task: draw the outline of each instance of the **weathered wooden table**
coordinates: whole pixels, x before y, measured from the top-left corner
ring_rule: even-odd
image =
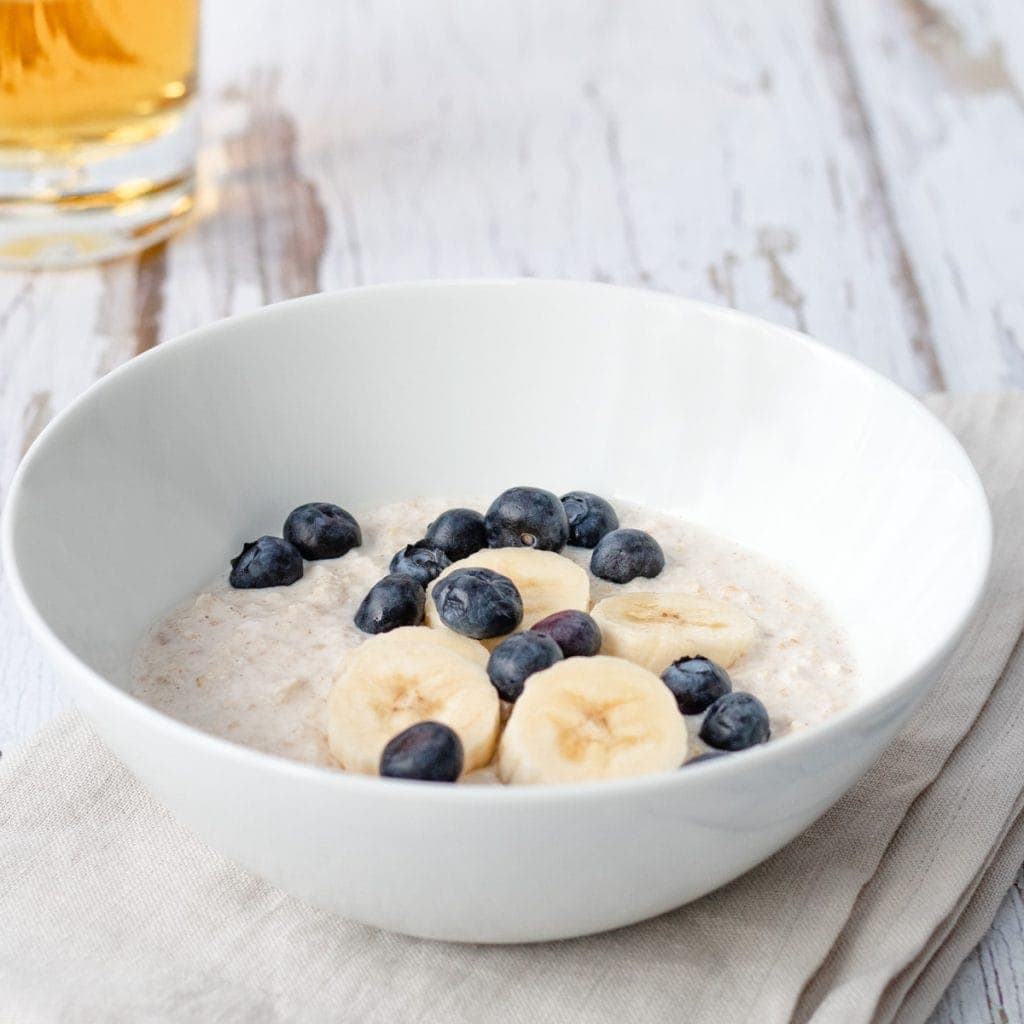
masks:
[[[0,276],[0,497],[21,455],[50,417],[98,377],[129,357],[195,325],[295,295],[382,280],[430,277],[541,275],[623,281],[720,302],[805,330],[871,364],[915,392],[1024,385],[1024,0],[638,0],[504,0],[208,2],[204,3],[204,200],[200,218],[181,236],[131,259],[89,270]],[[1024,903],[1019,879],[987,937],[965,965],[935,1014],[934,1022],[1024,1021]],[[33,732],[65,702],[2,592],[0,596],[0,746]]]

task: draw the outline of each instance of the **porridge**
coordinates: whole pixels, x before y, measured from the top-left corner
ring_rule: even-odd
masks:
[[[674,515],[617,502],[611,523],[578,508],[570,539],[597,547],[563,546],[545,534],[545,522],[511,515],[490,534],[494,548],[447,537],[406,548],[454,502],[415,498],[329,524],[341,532],[343,557],[321,558],[303,545],[301,529],[284,530],[302,552],[277,537],[266,551],[246,548],[230,574],[223,573],[153,626],[140,645],[132,667],[133,693],[146,703],[196,728],[258,750],[318,765],[375,773],[383,752],[400,777],[419,758],[444,762],[456,755],[463,782],[543,782],[642,774],[766,740],[796,732],[823,721],[852,703],[856,684],[854,664],[843,633],[816,597],[765,558]],[[271,565],[284,585],[267,586],[252,575]],[[482,529],[479,516],[457,528]]]

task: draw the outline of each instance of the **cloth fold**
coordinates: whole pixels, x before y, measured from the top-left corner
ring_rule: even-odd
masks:
[[[1024,857],[1024,556],[1019,525],[1024,519],[1024,394],[936,397],[928,402],[963,441],[990,495],[996,526],[994,570],[987,598],[945,675],[892,746],[832,810],[777,855],[719,892],[647,923],[592,938],[526,947],[453,946],[385,934],[309,908],[238,869],[192,837],[146,794],[75,713],[62,716],[0,765],[0,1022],[247,1022],[530,1022],[780,1022],[909,1024],[926,1020],[960,963],[985,931]]]

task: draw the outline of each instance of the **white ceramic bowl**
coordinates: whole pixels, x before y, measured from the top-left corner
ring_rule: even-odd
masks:
[[[979,480],[960,446],[922,406],[875,373],[792,332],[739,314],[654,293],[581,283],[516,281],[382,286],[300,299],[202,328],[140,357],[104,378],[46,429],[20,467],[4,517],[4,553],[18,604],[77,701],[108,745],[179,819],[221,852],[304,900],[360,921],[421,936],[470,941],[518,942],[580,935],[634,922],[683,904],[736,877],[781,847],[832,804],[875,759],[929,688],[981,595],[990,555],[990,518]],[[545,787],[457,787],[349,776],[256,753],[181,725],[126,695],[131,652],[147,625],[214,575],[247,537],[277,530],[291,506],[320,497],[358,509],[418,494],[490,493],[523,481],[562,491],[579,487],[679,511],[777,559],[824,597],[849,633],[864,683],[858,706],[820,727],[735,756],[664,775],[617,782]]]

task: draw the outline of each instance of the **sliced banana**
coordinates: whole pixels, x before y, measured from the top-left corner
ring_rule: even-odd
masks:
[[[415,722],[431,720],[446,724],[458,734],[464,749],[464,774],[487,765],[493,757],[500,729],[500,700],[485,671],[487,655],[478,643],[453,634],[416,627],[405,627],[369,638],[349,656],[332,687],[328,703],[328,739],[331,752],[347,771],[377,775],[382,749],[391,738]]]
[[[733,665],[755,641],[758,631],[755,622],[742,612],[718,601],[673,593],[634,592],[606,598],[596,604],[590,613],[601,628],[603,638],[602,653],[628,659],[660,675],[672,662],[683,656],[704,656],[727,668]]]
[[[425,618],[426,625],[451,633],[440,619],[432,595],[437,582],[458,568],[483,567],[509,577],[515,584],[523,600],[524,614],[520,627],[523,631],[553,612],[568,609],[587,611],[589,607],[590,587],[587,572],[571,560],[554,552],[509,547],[482,550],[451,565],[428,588]],[[481,642],[489,649],[493,649],[503,638],[499,637]]]
[[[485,667],[488,661],[488,653],[478,642],[449,630],[434,630],[421,626],[398,627],[388,633],[391,645],[401,645],[409,649],[425,646],[434,650],[439,646]],[[359,648],[366,647],[367,640]]]
[[[506,783],[560,783],[628,777],[677,769],[686,757],[687,727],[668,688],[657,676],[624,659],[600,656],[570,658],[530,677],[505,727],[499,746],[498,775]]]

